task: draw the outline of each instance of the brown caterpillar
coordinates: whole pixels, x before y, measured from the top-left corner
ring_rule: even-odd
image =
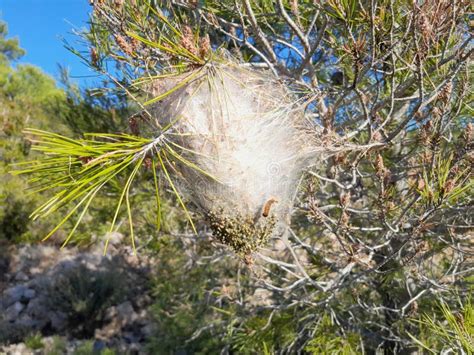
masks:
[[[264,205],[263,209],[262,214],[263,217],[267,217],[269,216],[271,207],[273,204],[278,202],[278,200],[272,197],[268,200],[267,201]]]

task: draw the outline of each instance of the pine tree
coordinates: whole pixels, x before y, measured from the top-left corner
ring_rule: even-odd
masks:
[[[218,262],[229,249],[221,246],[199,248],[202,239],[231,246],[250,268],[246,269],[234,258],[239,274],[227,286],[210,285],[208,302],[214,306],[215,322],[198,325],[188,339],[189,348],[207,336],[225,339],[213,347],[251,353],[287,353],[333,351],[332,344],[342,353],[372,352],[381,348],[387,353],[415,350],[420,344],[413,340],[421,330],[411,320],[431,310],[437,299],[456,308],[455,299],[470,293],[470,229],[472,222],[472,132],[469,81],[469,61],[472,54],[468,1],[357,1],[353,0],[309,1],[151,1],[142,0],[110,1],[94,1],[89,30],[82,34],[90,45],[87,52],[71,49],[112,84],[104,92],[126,93],[136,109],[127,131],[95,134],[87,131],[78,139],[39,130],[27,131],[39,140],[34,149],[47,154],[43,159],[22,165],[20,172],[31,174],[56,194],[33,213],[38,218],[65,208],[64,218],[46,237],[54,233],[74,215],[77,221],[64,239],[67,244],[85,214],[108,183],[120,187],[109,231],[114,231],[119,215],[127,218],[131,244],[136,245],[134,187],[145,178],[153,191],[148,199],[156,201],[157,225],[167,220],[162,208],[167,198],[181,207],[188,224],[183,227],[183,252],[193,261],[201,256]],[[298,186],[297,200],[274,206],[275,224],[257,214],[254,221],[241,211],[256,212],[253,194],[240,193],[236,204],[228,198],[213,211],[208,186],[220,186],[223,196],[233,196],[223,173],[203,157],[210,152],[200,138],[212,146],[220,146],[203,133],[210,116],[194,114],[211,109],[220,124],[236,112],[225,111],[221,103],[239,99],[245,107],[252,96],[256,105],[246,111],[271,119],[259,127],[254,137],[272,139],[280,134],[276,122],[289,122],[284,132],[299,131],[301,142],[288,135],[261,149],[270,149],[277,156],[288,141],[310,162],[300,174],[298,163],[290,170],[289,186]],[[241,173],[253,184],[265,175],[251,165]],[[244,145],[235,149],[246,152],[236,166],[240,168],[254,157]],[[281,179],[287,166],[269,165],[265,167]],[[175,299],[186,303],[186,290],[177,286]],[[289,201],[286,197],[263,196],[262,207],[271,199]],[[279,209],[284,205],[291,211],[292,223]],[[240,137],[248,138],[253,126],[248,123]],[[452,343],[451,351],[462,351],[464,343]],[[230,206],[237,210],[233,216],[221,214]],[[256,301],[256,293],[264,294],[264,301]],[[217,100],[228,92],[229,101]],[[323,333],[321,324],[330,329],[330,334]],[[206,220],[215,237],[209,236]]]

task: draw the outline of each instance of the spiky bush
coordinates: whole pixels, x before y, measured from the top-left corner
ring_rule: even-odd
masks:
[[[62,312],[66,317],[70,334],[76,337],[85,338],[93,336],[95,330],[105,323],[105,313],[108,308],[119,303],[126,298],[125,281],[125,276],[121,274],[119,270],[96,269],[90,269],[86,265],[80,264],[67,269],[52,282],[45,290],[48,308],[54,311]]]

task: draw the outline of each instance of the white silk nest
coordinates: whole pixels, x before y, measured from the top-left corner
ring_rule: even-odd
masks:
[[[161,127],[172,125],[163,136],[163,141],[181,155],[183,160],[173,159],[172,170],[174,178],[192,201],[204,212],[215,237],[221,242],[228,245],[241,256],[248,258],[256,249],[264,244],[272,234],[281,232],[281,228],[288,222],[293,200],[302,174],[310,157],[314,159],[317,134],[312,124],[306,120],[301,109],[284,85],[268,74],[240,67],[235,64],[213,64],[186,75],[155,82],[151,91],[156,96],[174,89],[170,94],[153,106],[152,113]]]

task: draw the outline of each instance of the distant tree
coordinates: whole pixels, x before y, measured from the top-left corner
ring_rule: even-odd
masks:
[[[8,28],[6,23],[0,21],[0,61],[9,61],[16,60],[23,56],[26,52],[21,48],[20,48],[18,39],[15,38],[5,39],[8,34]]]
[[[117,98],[102,96],[97,98],[85,91],[80,91],[69,81],[66,72],[63,77],[65,89],[59,88],[54,79],[34,65],[13,63],[26,52],[20,47],[18,38],[7,38],[7,24],[0,22],[0,128],[0,172],[2,179],[0,190],[0,240],[28,241],[37,239],[45,235],[52,224],[60,222],[57,215],[42,221],[32,221],[29,216],[39,202],[39,196],[32,196],[27,192],[25,179],[8,174],[13,165],[28,159],[34,159],[37,155],[31,151],[31,141],[22,133],[25,128],[31,126],[41,129],[52,130],[58,133],[73,134],[80,128],[115,132],[118,131],[119,121],[122,128],[127,126],[125,117],[129,115],[127,102],[122,98],[120,104]],[[93,225],[77,230],[84,232],[82,241],[89,242],[92,233],[99,230]],[[96,217],[102,213],[106,216],[107,203],[96,212]]]
[[[0,154],[1,158],[0,171],[2,178],[2,184],[0,188],[0,198],[2,202],[0,206],[0,240],[20,238],[24,234],[28,234],[30,225],[28,216],[32,209],[25,192],[25,185],[22,179],[6,174],[11,168],[9,164],[25,160],[30,152],[30,142],[23,137],[22,131],[26,125],[33,125],[47,129],[52,129],[53,125],[48,125],[52,115],[51,105],[64,97],[64,93],[56,87],[54,80],[35,67],[28,65],[18,65],[15,69],[12,62],[21,58],[25,51],[20,47],[18,39],[14,38],[7,39],[7,25],[0,21],[0,108],[1,112],[0,131]],[[53,127],[59,128],[57,124]]]

